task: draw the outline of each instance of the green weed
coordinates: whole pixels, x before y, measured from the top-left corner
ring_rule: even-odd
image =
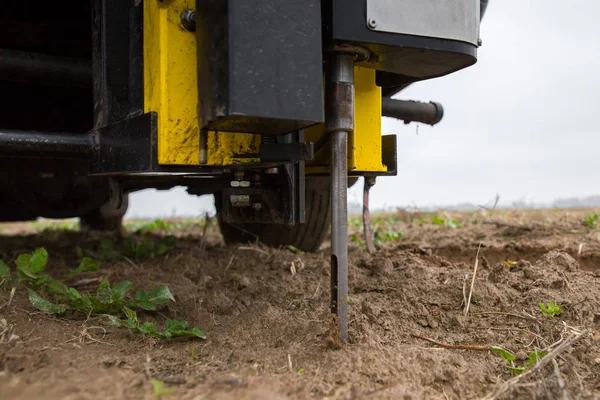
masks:
[[[379,246],[380,245],[387,242],[400,241],[404,236],[404,232],[400,231],[392,231],[391,227],[388,227],[387,231],[381,232],[383,231],[376,231],[374,235],[374,244]]]
[[[153,337],[167,339],[178,337],[192,337],[205,338],[205,334],[196,328],[188,329],[188,322],[168,319],[162,332],[152,323],[146,322],[140,325],[136,312],[132,309],[140,309],[148,311],[155,311],[157,307],[175,301],[174,297],[166,285],[160,285],[148,291],[144,290],[138,290],[132,296],[132,283],[128,281],[121,281],[112,286],[108,280],[103,280],[99,285],[95,293],[81,293],[73,287],[69,287],[59,280],[53,279],[45,270],[48,259],[48,252],[43,248],[38,248],[33,253],[20,255],[15,262],[17,267],[18,285],[29,283],[31,287],[27,288],[30,302],[36,308],[53,314],[62,315],[68,311],[81,312],[90,315],[97,315],[108,317],[112,325],[125,327],[136,333],[142,333]],[[72,278],[82,273],[98,271],[99,267],[98,261],[85,257],[76,269],[70,269],[67,279]],[[11,276],[10,268],[4,262],[0,262],[0,278],[3,282]],[[113,315],[125,312],[128,320],[122,321]],[[42,290],[51,296],[51,300],[41,296],[36,290]]]
[[[349,221],[350,225],[354,226],[355,227],[360,227],[362,224],[362,220],[359,218],[351,218]]]
[[[510,364],[505,367],[512,372],[517,375],[521,374],[534,365],[547,354],[546,352],[538,351],[531,352],[528,356],[528,361],[524,365],[518,366],[515,363],[516,358],[514,354],[507,350],[501,347],[497,346],[493,346],[492,349],[493,352],[498,355]]]
[[[165,386],[165,383],[156,379],[153,378],[149,380],[153,387],[154,395],[159,400],[166,396],[167,396],[172,393],[173,389]]]
[[[12,283],[12,280],[10,268],[7,264],[0,260],[0,286],[5,283],[9,285],[13,284]]]
[[[130,237],[126,238],[122,246],[119,249],[111,239],[102,239],[95,250],[89,250],[85,252],[86,254],[103,261],[109,261],[120,260],[126,257],[138,261],[164,255],[169,251],[177,246],[177,241],[175,237],[171,236],[167,236],[161,239],[157,242],[150,237],[147,236],[140,240]],[[81,257],[84,252],[80,252]]]
[[[549,317],[553,317],[558,314],[562,313],[562,309],[560,305],[555,304],[554,300],[552,300],[546,305],[545,306],[542,302],[538,303],[538,305],[543,315]]]
[[[582,222],[583,222],[583,224],[591,228],[596,228],[599,216],[598,214],[592,213],[588,213],[584,218]]]
[[[305,253],[301,250],[292,245],[289,245],[288,248],[291,251],[296,254],[301,255]]]
[[[444,225],[453,228],[455,228],[463,226],[464,224],[456,220],[449,217],[445,219],[440,217],[441,216],[432,216],[430,220],[432,224],[439,226]]]
[[[356,243],[357,245],[361,247],[365,246],[365,244],[364,240],[360,237],[360,235],[355,233],[355,234],[352,235],[352,241]]]
[[[128,307],[124,307],[123,310],[127,319],[122,320],[110,314],[104,315],[108,320],[108,324],[112,326],[128,328],[132,333],[140,333],[154,338],[167,339],[182,337],[196,337],[202,339],[206,339],[205,334],[197,328],[193,328],[189,329],[187,321],[168,319],[165,322],[164,328],[161,332],[154,323],[148,322],[140,323],[137,316],[137,313]]]
[[[299,369],[296,374],[299,378],[300,377],[304,374],[305,370],[304,368],[299,368]]]

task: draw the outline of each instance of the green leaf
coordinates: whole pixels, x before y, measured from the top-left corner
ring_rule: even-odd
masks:
[[[26,281],[39,278],[36,274],[32,271],[30,267],[31,254],[22,254],[14,261],[17,266],[18,280],[18,285]]]
[[[11,274],[10,267],[5,263],[1,260],[0,261],[0,281],[4,280],[8,282],[9,284],[11,281]]]
[[[121,255],[114,249],[114,244],[112,240],[108,239],[102,239],[99,244],[96,251],[98,257],[102,260],[111,260],[120,259]]]
[[[132,285],[133,284],[129,281],[121,281],[113,286],[112,289],[112,299],[115,301],[124,300],[126,294],[131,287]]]
[[[178,337],[197,337],[202,339],[206,339],[205,334],[197,328],[188,329],[188,322],[186,321],[167,319],[165,323],[165,338]]]
[[[149,380],[152,385],[154,391],[154,395],[159,399],[170,394],[171,393],[173,389],[165,387],[165,384],[162,382],[153,378]]]
[[[144,290],[139,290],[136,292],[135,299],[135,304],[142,309],[151,311],[156,310],[156,306],[148,300],[148,294],[149,293]]]
[[[152,337],[159,338],[163,337],[163,334],[158,331],[157,327],[153,323],[149,322],[144,322],[139,328],[139,332],[147,335]]]
[[[514,367],[516,366],[506,366],[506,368],[515,374],[518,375],[522,374],[526,369],[525,367],[520,366]]]
[[[137,327],[139,326],[139,322],[137,317],[137,313],[129,308],[127,307],[123,307],[123,311],[124,311],[127,318],[128,322],[131,321],[133,324],[133,326]]]
[[[85,272],[93,272],[98,271],[99,267],[99,262],[96,260],[92,259],[88,257],[84,257],[77,268],[73,270],[70,270],[69,274],[69,278],[73,277],[78,274]]]
[[[24,282],[32,280],[38,286],[44,283],[48,279],[48,275],[42,274],[46,265],[48,257],[47,251],[43,248],[39,248],[30,254],[21,254],[14,263],[17,265],[18,279],[18,283],[19,285]]]
[[[100,316],[108,319],[107,324],[108,326],[121,327],[122,325],[121,320],[118,318],[112,315],[108,314],[104,314]]]
[[[50,279],[46,286],[46,290],[53,295],[63,299],[68,299],[70,296],[68,287],[58,280]]]
[[[502,358],[510,362],[514,362],[516,358],[514,354],[513,354],[509,351],[501,347],[497,346],[493,346],[492,349],[493,352],[498,355]]]
[[[29,295],[29,299],[32,305],[37,309],[55,314],[62,314],[67,310],[67,306],[63,305],[58,305],[54,304],[43,298],[37,293],[31,289],[27,288],[28,293]]]
[[[300,255],[304,254],[304,252],[296,247],[292,245],[289,245],[288,248],[291,251],[296,254]]]
[[[155,305],[167,303],[171,301],[175,302],[175,299],[166,285],[162,285],[154,288],[148,293],[148,301]]]
[[[206,336],[204,332],[195,327],[187,331],[188,333],[201,339],[206,339]]]
[[[30,262],[30,266],[31,270],[35,273],[39,273],[43,271],[47,263],[48,258],[48,254],[45,248],[37,248],[33,253]]]
[[[531,353],[530,352],[526,367],[529,368],[533,366],[547,354],[547,352],[541,351],[535,351]]]
[[[177,242],[176,238],[173,236],[167,236],[160,241],[156,247],[155,251],[156,255],[163,255],[172,248],[176,246]]]
[[[167,319],[165,322],[165,329],[169,331],[182,331],[187,330],[188,326],[188,322],[184,320],[179,320]]]
[[[97,289],[97,296],[96,296],[98,301],[103,304],[107,304],[111,302],[112,298],[112,292],[109,281],[107,280],[103,280]]]

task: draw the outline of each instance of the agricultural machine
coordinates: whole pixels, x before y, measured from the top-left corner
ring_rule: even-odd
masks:
[[[226,242],[261,241],[271,246],[292,245],[309,252],[319,247],[331,225],[331,310],[338,315],[341,339],[347,339],[348,273],[347,242],[347,186],[362,175],[370,188],[376,177],[396,175],[396,136],[381,136],[381,115],[435,125],[443,116],[440,104],[394,100],[390,97],[414,82],[443,76],[475,64],[479,40],[479,26],[487,1],[463,0],[64,0],[59,4],[38,0],[5,0],[0,11],[0,220],[12,221],[48,218],[79,217],[83,229],[118,229],[127,206],[128,193],[147,188],[167,189],[182,185],[195,195],[214,194],[221,229]]]

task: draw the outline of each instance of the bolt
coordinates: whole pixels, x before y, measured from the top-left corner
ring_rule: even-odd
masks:
[[[262,207],[262,203],[253,203],[252,205],[253,209],[258,210],[260,210]]]
[[[231,181],[230,184],[231,187],[238,187],[240,186],[240,182],[238,181]]]
[[[366,180],[367,185],[371,186],[371,187],[375,185],[376,181],[376,177],[370,176],[372,177],[365,177],[365,182]]]
[[[376,20],[375,20],[371,18],[371,19],[368,20],[368,27],[372,29],[376,28],[377,24]]]
[[[276,167],[272,167],[274,168],[268,168],[266,171],[267,174],[277,174],[279,173],[279,169]]]
[[[182,26],[187,30],[193,32],[196,30],[196,11],[192,10],[189,9],[182,12],[180,17]]]
[[[482,40],[483,39],[479,38],[477,43],[478,47],[481,47],[482,45]]]
[[[241,181],[239,182],[240,186],[241,187],[245,188],[250,187],[251,183],[248,181]]]

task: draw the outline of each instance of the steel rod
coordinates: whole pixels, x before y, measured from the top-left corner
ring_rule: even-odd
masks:
[[[26,131],[0,129],[0,156],[27,157],[49,157],[47,156],[74,158],[82,158],[91,157],[93,149],[93,145],[92,140],[89,134],[57,133],[48,132]]]
[[[331,308],[338,318],[338,326],[341,340],[346,341],[348,337],[348,228],[347,197],[348,179],[347,175],[348,167],[347,161],[348,135],[353,131],[354,123],[354,58],[352,54],[334,53],[329,57],[326,93],[326,124],[331,142],[331,219],[332,226],[331,283]]]
[[[363,202],[363,225],[364,237],[367,250],[370,253],[375,253],[376,250],[374,245],[373,236],[371,229],[370,215],[369,206],[369,197],[370,189],[374,186],[376,179],[375,177],[364,177]]]
[[[442,120],[444,114],[442,105],[434,102],[426,103],[414,101],[400,100],[396,100],[385,98],[382,101],[382,116],[395,118],[402,120],[406,123],[415,122],[419,122],[430,125],[434,125],[438,123]]]

